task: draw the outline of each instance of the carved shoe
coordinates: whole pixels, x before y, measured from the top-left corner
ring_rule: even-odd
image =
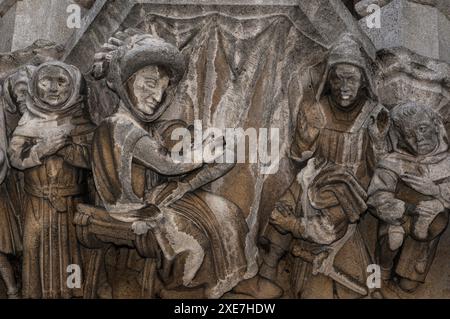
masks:
[[[424,274],[426,271],[426,267],[427,269],[428,262],[427,258],[425,258],[417,261],[415,265],[415,270],[420,274]]]
[[[397,285],[391,280],[382,280],[381,287],[375,291],[377,294],[381,294],[381,299],[401,299],[401,297],[399,293],[399,289]],[[376,299],[377,299],[375,294],[375,296],[371,296]]]
[[[7,295],[8,299],[21,299],[21,296],[19,290],[17,290],[13,292],[8,292]]]
[[[402,246],[404,240],[405,232],[402,226],[394,225],[390,225],[388,230],[389,238],[389,248],[393,251],[397,250],[398,249]]]
[[[283,289],[276,284],[261,276],[257,275],[251,279],[245,280],[240,283],[233,289],[233,293],[243,295],[247,295],[257,299],[275,299],[280,298],[283,294]]]
[[[412,293],[420,286],[420,282],[412,280],[405,278],[401,278],[399,283],[399,287],[404,291],[408,293]]]

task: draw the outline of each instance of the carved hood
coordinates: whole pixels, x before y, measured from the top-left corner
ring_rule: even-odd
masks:
[[[14,88],[19,84],[22,83],[28,86],[29,81],[36,67],[28,65],[21,68],[16,72],[7,77],[3,85],[4,98],[6,102],[6,108],[10,113],[14,113],[18,112],[16,103],[14,102],[13,93]]]
[[[359,67],[364,74],[366,87],[370,98],[377,101],[376,88],[373,79],[374,75],[369,65],[369,58],[359,41],[352,35],[348,33],[344,33],[339,40],[334,43],[328,55],[325,69],[316,94],[316,99],[319,100],[326,89],[328,79],[330,71],[335,65],[342,63],[350,64]]]

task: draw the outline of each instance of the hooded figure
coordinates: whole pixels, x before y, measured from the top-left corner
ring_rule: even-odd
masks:
[[[16,70],[16,72],[7,77],[4,82],[3,87],[4,98],[6,102],[6,108],[8,112],[13,113],[20,113],[21,115],[25,112],[26,108],[26,99],[28,92],[28,84],[33,73],[36,67],[35,66],[27,65]]]
[[[67,284],[68,266],[74,264],[82,266],[73,220],[76,204],[82,202],[86,191],[86,171],[90,166],[89,144],[93,131],[93,126],[83,112],[84,84],[82,75],[76,67],[55,61],[42,64],[33,73],[28,86],[27,108],[12,136],[9,148],[11,165],[24,172],[25,195],[24,206],[24,246],[22,276],[24,298],[68,298],[81,295],[81,289],[70,289]]]
[[[119,96],[120,102],[117,112],[100,123],[94,135],[92,165],[96,188],[105,208],[116,219],[134,224],[134,229],[143,234],[149,229],[151,240],[157,243],[160,259],[158,274],[163,286],[158,295],[164,298],[184,297],[183,293],[200,297],[217,298],[233,288],[245,276],[247,265],[243,246],[248,229],[240,209],[222,197],[197,189],[224,174],[223,169],[204,167],[188,180],[168,183],[162,182],[166,177],[188,173],[204,164],[174,162],[168,150],[170,133],[174,128],[186,125],[180,121],[156,121],[171,103],[177,85],[184,73],[184,59],[177,48],[161,39],[148,35],[131,36],[113,55],[109,63],[108,84]],[[147,216],[152,210],[156,215]]]
[[[379,162],[368,191],[369,197],[368,203],[373,214],[380,220],[377,253],[378,261],[382,269],[382,276],[385,281],[391,280],[394,274],[400,277],[399,287],[408,292],[412,292],[425,280],[429,269],[433,261],[440,237],[447,227],[450,204],[450,155],[448,151],[448,140],[445,128],[439,115],[431,108],[411,102],[394,107],[391,113],[393,124],[390,131],[393,151]]]
[[[31,78],[32,74],[36,67],[30,65],[26,65],[16,70],[15,72],[5,79],[3,86],[3,97],[5,105],[5,112],[7,140],[10,140],[11,136],[23,114],[26,110],[26,103],[28,92],[28,84]],[[14,168],[12,168],[8,171],[8,175],[6,181],[8,194],[7,195],[14,204],[15,215],[20,215],[22,210],[23,196],[23,174]]]
[[[3,281],[7,289],[8,298],[18,298],[20,294],[16,280],[13,267],[9,260],[8,255],[18,255],[22,250],[21,230],[19,210],[17,208],[20,204],[17,197],[12,197],[12,192],[9,191],[9,188],[13,189],[17,187],[13,181],[9,176],[11,173],[9,162],[7,156],[7,133],[4,110],[4,105],[0,104],[0,193],[0,277]]]
[[[386,150],[386,140],[388,121],[388,113],[377,101],[367,58],[361,45],[352,35],[344,34],[332,47],[324,64],[324,71],[319,79],[313,79],[313,72],[305,85],[304,102],[299,112],[296,131],[291,150],[292,159],[303,167],[289,188],[276,204],[261,240],[264,247],[263,262],[259,272],[259,287],[265,287],[265,294],[252,293],[258,297],[275,297],[281,295],[281,288],[275,286],[277,278],[279,260],[289,251],[297,255],[291,273],[295,298],[355,298],[364,296],[368,293],[365,287],[367,265],[371,263],[368,252],[356,225],[366,210],[367,189],[372,173],[373,164]],[[337,269],[345,275],[336,276]],[[319,88],[313,93],[308,88]],[[267,285],[268,279],[273,285]]]

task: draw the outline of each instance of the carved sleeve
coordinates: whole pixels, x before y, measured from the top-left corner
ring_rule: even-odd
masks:
[[[369,199],[367,203],[369,207],[369,211],[378,218],[388,223],[398,225],[403,223],[402,219],[405,211],[405,203],[395,197],[395,193],[397,185],[398,179],[397,175],[391,171],[379,167],[375,172],[368,190]]]
[[[92,139],[92,133],[82,136],[73,137],[71,144],[65,147],[58,152],[58,155],[62,156],[66,162],[73,166],[88,169],[90,169],[90,142]]]
[[[292,215],[292,223],[289,229],[294,237],[303,239],[315,243],[323,245],[328,245],[344,236],[349,222],[347,215],[339,207],[328,209],[316,210],[307,204],[302,206],[301,210],[298,205],[305,204],[308,200],[306,195],[302,190],[300,185],[296,179],[278,202],[284,203],[290,207]]]
[[[291,148],[290,153],[291,158],[298,162],[302,162],[310,158],[315,151],[316,147],[316,141],[319,135],[320,131],[317,127],[310,125],[311,118],[310,120],[304,110],[300,110],[298,114],[297,120],[297,124]],[[318,122],[321,121],[318,119],[312,119]],[[313,115],[309,115],[309,117],[313,117],[314,113]]]
[[[168,175],[168,176],[184,174],[192,171],[202,166],[203,163],[177,163],[173,161],[168,150],[159,143],[147,135],[146,135],[137,142],[133,152],[134,160],[146,167],[154,170],[163,175]]]
[[[445,208],[450,209],[450,183],[444,183],[439,185],[440,193],[440,200],[444,206]]]
[[[191,188],[191,190],[195,190],[219,178],[223,176],[231,170],[234,166],[234,164],[211,164],[207,165],[195,174],[193,178],[187,180]]]
[[[295,237],[304,239],[318,244],[327,245],[331,244],[345,235],[349,221],[342,209],[336,209],[320,210],[317,215],[298,218],[293,228],[292,233]]]
[[[36,145],[33,141],[33,139],[21,136],[15,136],[11,139],[9,147],[8,153],[10,160],[12,166],[18,169],[22,170],[33,167],[41,165],[41,162],[38,154],[36,150]]]

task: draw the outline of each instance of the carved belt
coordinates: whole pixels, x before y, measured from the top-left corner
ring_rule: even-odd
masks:
[[[63,197],[79,195],[85,193],[86,185],[82,184],[80,185],[75,185],[67,187],[59,187],[51,186],[53,187],[43,186],[39,186],[27,185],[24,187],[25,191],[31,195],[42,198],[52,199],[56,199],[58,197]]]
[[[63,212],[67,211],[67,202],[65,198],[71,196],[80,195],[84,193],[85,188],[86,184],[81,184],[68,187],[51,187],[45,186],[43,187],[27,185],[25,187],[25,191],[29,194],[41,198],[47,199],[55,209],[59,212]]]

